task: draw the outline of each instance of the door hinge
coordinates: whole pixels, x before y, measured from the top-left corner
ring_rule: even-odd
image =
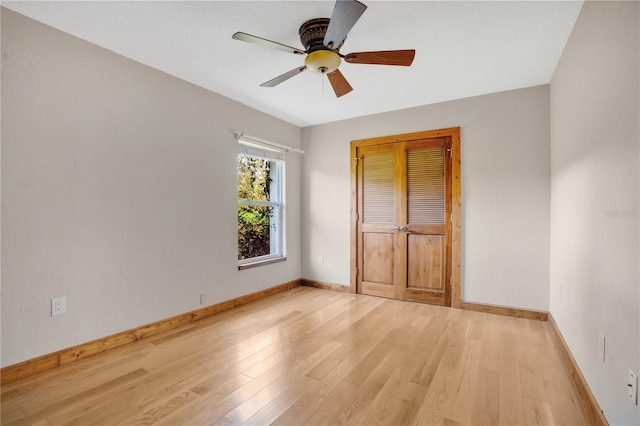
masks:
[[[452,150],[453,149],[449,148],[450,158],[452,158]]]
[[[450,222],[452,222],[453,221],[452,214],[451,212],[450,217]]]
[[[359,271],[357,266],[356,268],[355,266],[355,275],[357,276]]]
[[[356,168],[358,166],[359,158],[357,157],[355,157],[355,164]]]
[[[355,213],[355,220],[358,221],[359,219],[359,214],[357,213]]]

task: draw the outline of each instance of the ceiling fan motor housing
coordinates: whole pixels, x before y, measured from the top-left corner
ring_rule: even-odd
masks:
[[[330,20],[329,18],[316,18],[303,23],[299,30],[300,39],[308,54],[305,60],[306,67],[311,70],[322,73],[329,73],[334,71],[339,67],[341,60],[338,52],[343,43],[338,46],[324,46],[324,39]]]

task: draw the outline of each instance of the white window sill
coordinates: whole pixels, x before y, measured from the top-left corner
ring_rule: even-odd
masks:
[[[270,264],[286,261],[288,259],[283,256],[281,257],[272,258],[266,259],[260,259],[262,260],[257,259],[254,261],[249,261],[238,265],[238,270],[243,270]]]

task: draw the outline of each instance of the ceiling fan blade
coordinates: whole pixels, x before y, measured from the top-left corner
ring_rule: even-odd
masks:
[[[409,66],[412,64],[415,54],[415,50],[395,50],[391,51],[385,51],[363,52],[351,53],[344,56],[345,61],[350,63],[369,64],[391,65],[404,66]]]
[[[306,70],[306,65],[301,67],[297,68],[283,74],[279,76],[260,85],[262,87],[273,87],[293,77]]]
[[[302,55],[306,52],[299,49],[279,43],[245,33],[241,32],[236,32],[232,37],[233,39],[247,42],[259,45],[266,47],[273,48],[295,54]]]
[[[331,49],[336,49],[344,40],[349,32],[367,8],[367,6],[356,0],[337,0],[335,4],[325,36],[323,45]]]
[[[336,70],[327,74],[327,76],[337,97],[340,97],[348,93],[353,90],[353,89],[341,72],[337,68]]]

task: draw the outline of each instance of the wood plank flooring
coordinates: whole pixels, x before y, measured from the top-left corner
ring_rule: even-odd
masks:
[[[278,295],[1,387],[1,420],[3,425],[197,425],[204,424],[295,425],[374,424],[401,425],[586,425],[584,413],[552,340],[548,323],[304,287]]]

